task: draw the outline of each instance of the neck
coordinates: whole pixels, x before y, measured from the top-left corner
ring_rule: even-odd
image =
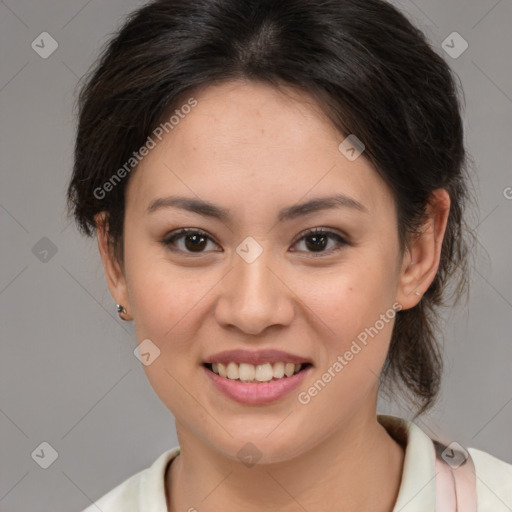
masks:
[[[309,512],[324,511],[336,511],[353,512],[370,509],[374,512],[392,512],[398,493],[403,468],[404,450],[377,420],[378,416],[374,415],[366,421],[352,421],[323,442],[287,461],[271,464],[258,464],[248,467],[243,463],[225,458],[208,445],[202,444],[194,436],[188,436],[177,422],[178,437],[180,441],[181,453],[172,463],[166,476],[167,495],[169,511],[198,509],[204,512],[232,509],[250,512],[264,509],[268,512],[292,512],[302,508]]]

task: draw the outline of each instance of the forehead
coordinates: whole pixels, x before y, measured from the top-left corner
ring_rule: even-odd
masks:
[[[373,210],[390,199],[389,190],[364,155],[350,162],[337,148],[345,136],[338,132],[311,97],[305,93],[290,89],[279,90],[265,84],[237,81],[208,87],[191,95],[197,103],[193,108],[184,110],[174,126],[140,163],[130,182],[127,197],[129,203],[145,206],[156,197],[169,193],[177,193],[220,201],[231,205],[242,202],[257,205],[270,201],[288,205],[311,197],[338,192],[351,196]]]

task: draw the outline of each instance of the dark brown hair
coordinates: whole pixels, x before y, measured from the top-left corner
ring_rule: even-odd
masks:
[[[94,216],[104,210],[112,248],[122,265],[125,188],[132,172],[117,173],[124,177],[112,183],[112,178],[146,142],[152,132],[198,89],[212,84],[242,78],[278,86],[293,86],[310,94],[343,136],[354,134],[365,144],[364,155],[391,188],[396,203],[401,254],[423,223],[430,193],[440,187],[450,194],[451,207],[437,275],[417,306],[397,313],[389,353],[380,378],[394,397],[397,386],[407,393],[410,401],[418,408],[415,418],[432,406],[438,394],[443,365],[438,337],[437,308],[447,304],[447,284],[454,283],[454,304],[467,289],[468,247],[463,211],[470,196],[460,103],[454,74],[442,57],[431,48],[422,32],[392,5],[380,0],[156,0],[131,13],[106,46],[81,87],[78,101],[79,115],[73,174],[68,191],[68,208],[83,233],[90,236],[95,232]]]

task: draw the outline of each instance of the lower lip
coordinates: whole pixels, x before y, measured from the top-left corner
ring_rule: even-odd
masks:
[[[204,370],[215,386],[228,397],[240,403],[255,405],[271,403],[280,399],[292,391],[300,385],[306,377],[312,368],[312,365],[290,377],[286,377],[276,380],[258,383],[247,383],[222,377],[203,366]]]

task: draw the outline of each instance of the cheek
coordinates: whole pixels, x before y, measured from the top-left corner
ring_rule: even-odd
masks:
[[[318,326],[322,326],[324,347],[327,360],[322,360],[322,367],[330,368],[340,354],[343,358],[343,371],[336,372],[352,380],[368,379],[372,374],[378,374],[386,358],[396,314],[394,306],[394,278],[385,255],[379,257],[361,258],[338,268],[330,275],[320,280],[316,280],[313,293],[304,291],[307,297],[307,305],[315,314]]]
[[[380,374],[387,355],[396,314],[396,310],[387,278],[378,280],[379,273],[359,272],[354,272],[339,276],[317,290],[314,301],[308,304],[314,312],[322,332],[319,337],[319,364],[317,370],[317,376],[311,387],[302,389],[301,404],[308,403],[313,414],[324,414],[336,424],[339,418],[358,409],[368,396],[378,387]],[[339,409],[332,408],[326,413],[327,404],[340,404]]]
[[[129,288],[130,302],[133,312],[136,337],[141,355],[149,350],[152,355],[149,364],[142,364],[145,374],[154,391],[173,414],[186,415],[186,411],[180,411],[181,404],[187,404],[189,398],[182,385],[190,376],[189,372],[194,363],[194,346],[191,342],[194,338],[193,326],[188,320],[202,294],[194,280],[187,279],[187,275],[172,268],[170,264],[162,259],[151,259],[149,252],[133,251],[126,265]],[[182,364],[187,359],[187,365]]]
[[[172,283],[164,278],[160,278],[158,274],[158,267],[152,267],[151,270],[144,266],[137,267],[132,267],[132,271],[129,283],[130,299],[132,306],[137,327],[144,328],[151,326],[150,331],[154,334],[162,331],[165,325],[168,325],[175,305],[172,300],[177,301],[179,294],[173,293],[173,287]]]
[[[136,320],[139,325],[147,324],[153,326],[170,322],[169,315],[175,316],[176,308],[182,301],[183,294],[187,292],[187,287],[182,284],[183,276],[166,260],[164,252],[157,241],[148,240],[148,235],[139,234],[138,230],[134,229],[126,235],[125,250],[125,260],[128,290],[130,301]]]
[[[393,273],[383,257],[366,258],[361,254],[354,256],[353,261],[346,261],[331,272],[322,276],[309,279],[302,277],[300,281],[304,282],[303,293],[309,306],[320,316],[323,321],[335,331],[339,329],[341,333],[346,329],[364,327],[371,321],[372,323],[393,304],[395,284]]]
[[[148,338],[158,346],[161,352],[159,359],[166,367],[175,366],[177,357],[185,357],[193,363],[195,355],[194,350],[199,350],[192,341],[198,337],[197,331],[203,324],[196,319],[207,314],[204,308],[207,307],[209,290],[215,290],[215,285],[219,279],[218,273],[191,267],[182,267],[171,263],[159,249],[149,248],[141,250],[134,246],[126,259],[127,280],[131,307],[133,312],[136,335],[139,342]]]
[[[125,254],[125,263],[128,293],[133,315],[137,338],[139,342],[146,338],[150,339],[160,347],[166,334],[178,320],[179,310],[183,308],[183,292],[187,288],[182,286],[178,276],[174,276],[169,273],[170,267],[159,254],[159,249],[149,246],[147,242],[143,243],[137,243],[137,237],[132,233],[126,237]]]

